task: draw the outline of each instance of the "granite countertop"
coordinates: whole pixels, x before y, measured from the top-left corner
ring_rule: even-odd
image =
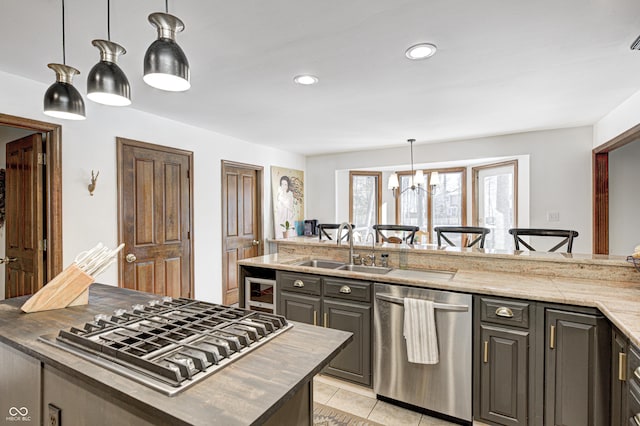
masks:
[[[597,280],[536,275],[527,275],[503,272],[490,272],[460,269],[451,273],[450,277],[437,278],[426,274],[422,277],[418,269],[406,274],[389,274],[383,275],[298,266],[294,263],[309,259],[314,256],[283,254],[272,254],[238,261],[240,265],[333,276],[423,287],[477,294],[500,296],[513,298],[597,308],[636,345],[640,345],[640,284],[636,282]]]
[[[41,335],[56,334],[59,330],[81,325],[92,320],[96,314],[111,312],[118,308],[130,309],[131,305],[157,299],[159,296],[100,284],[93,284],[90,288],[89,304],[56,310],[25,314],[19,309],[28,297],[10,299],[0,302],[0,341],[88,384],[107,392],[109,397],[134,406],[164,424],[184,424],[203,425],[207,424],[244,425],[264,422],[296,392],[326,365],[352,338],[350,333],[298,323],[269,342],[215,373],[206,379],[174,396],[170,397],[38,340]]]

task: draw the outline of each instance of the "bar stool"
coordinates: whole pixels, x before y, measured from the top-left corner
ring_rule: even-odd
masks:
[[[471,247],[477,244],[479,248],[484,248],[485,236],[491,232],[489,228],[466,226],[441,226],[433,228],[437,235],[437,240],[438,246],[442,246],[442,238],[451,246],[456,246],[445,234],[449,233],[456,234],[462,234],[462,247]],[[478,236],[470,242],[465,242],[465,234],[471,234]]]
[[[574,238],[578,237],[579,233],[574,230],[544,229],[525,228],[513,228],[508,231],[514,238],[515,249],[520,251],[520,244],[521,244],[531,251],[537,251],[529,244],[520,238],[523,236],[552,237],[563,238],[560,242],[547,251],[550,252],[554,252],[562,246],[567,245],[566,253],[572,253],[572,247]]]
[[[390,243],[402,243],[403,239],[409,244],[413,244],[416,232],[420,230],[418,226],[402,225],[388,225],[376,224],[371,227],[376,231],[376,243],[381,242],[379,241]],[[404,238],[400,238],[396,236],[386,236],[380,231],[408,232],[408,234],[405,234]]]
[[[329,240],[333,240],[332,236],[326,230],[337,230],[340,226],[340,224],[333,224],[325,223],[323,224],[318,224],[317,226],[319,238],[320,242],[323,238],[323,234]],[[342,240],[348,240],[349,236],[348,231],[342,236]],[[354,228],[354,224],[351,224],[351,227]]]

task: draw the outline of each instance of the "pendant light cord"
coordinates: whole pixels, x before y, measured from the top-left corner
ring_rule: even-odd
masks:
[[[167,15],[168,13],[168,0],[165,0],[165,8]]]
[[[108,38],[107,36],[108,41],[111,41],[110,30],[110,0],[107,0],[107,32]]]
[[[66,65],[66,54],[65,33],[65,4],[64,0],[62,0],[62,38],[63,58],[63,64]]]

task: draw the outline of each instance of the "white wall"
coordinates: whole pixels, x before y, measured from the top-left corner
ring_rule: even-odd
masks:
[[[640,244],[640,229],[637,225],[640,209],[640,199],[637,195],[637,184],[640,180],[640,139],[628,144],[609,153],[609,253],[613,255],[628,255],[632,253],[635,246]]]
[[[575,229],[581,234],[574,244],[574,253],[590,253],[592,240],[591,173],[591,152],[593,144],[593,133],[591,127],[573,128],[542,131],[433,144],[414,144],[414,158],[416,163],[458,161],[471,161],[483,158],[529,156],[529,226],[534,227]],[[311,194],[333,194],[338,185],[336,180],[341,174],[337,171],[403,165],[408,163],[409,152],[406,146],[394,148],[308,157],[306,163],[307,192]],[[328,196],[310,197],[307,203],[307,216],[330,222],[341,219],[335,215],[343,210],[337,208],[336,198]],[[559,212],[559,222],[547,222],[547,212]],[[523,223],[526,216],[521,216]]]
[[[42,99],[48,86],[0,71],[0,112],[43,121],[62,124],[63,204],[63,265],[68,265],[77,253],[91,247],[100,241],[109,246],[117,246],[116,136],[194,151],[194,221],[195,267],[195,297],[202,300],[221,302],[221,176],[220,163],[222,159],[264,166],[265,175],[263,223],[266,237],[273,235],[270,182],[270,166],[274,165],[304,170],[304,156],[290,153],[247,142],[145,113],[131,108],[116,108],[99,105],[85,99],[87,110],[87,120],[79,122],[59,121],[42,114]],[[99,278],[99,282],[117,285],[117,269],[113,266]],[[101,172],[93,198],[89,196],[87,189],[92,169]],[[166,93],[168,101],[173,94]],[[79,88],[84,85],[80,79]]]

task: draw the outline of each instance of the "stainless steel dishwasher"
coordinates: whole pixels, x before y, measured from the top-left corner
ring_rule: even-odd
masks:
[[[374,326],[374,390],[380,399],[398,401],[461,420],[467,424],[471,424],[472,418],[472,295],[404,286],[375,283]],[[404,297],[433,300],[440,363],[432,365],[410,363],[407,358],[406,342],[403,335],[404,319]]]

